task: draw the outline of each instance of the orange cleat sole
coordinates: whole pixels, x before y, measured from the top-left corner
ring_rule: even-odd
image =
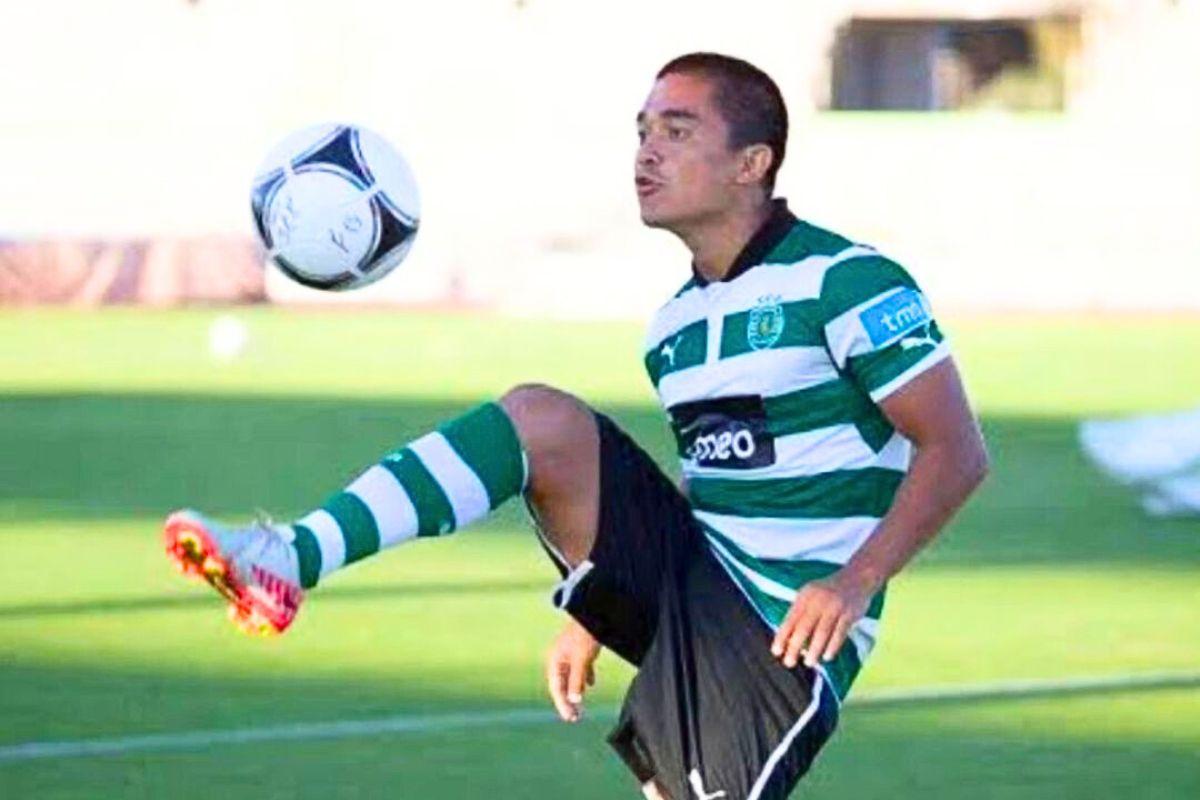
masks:
[[[238,579],[236,572],[221,556],[215,542],[200,520],[185,512],[176,512],[167,519],[164,529],[164,542],[168,558],[185,577],[206,582],[227,600],[229,618],[239,629],[251,635],[272,636],[283,632],[292,620],[276,620]]]

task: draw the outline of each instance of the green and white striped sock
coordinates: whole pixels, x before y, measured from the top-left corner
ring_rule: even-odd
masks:
[[[336,569],[413,538],[447,534],[485,516],[505,501],[521,492],[527,476],[526,460],[515,430],[506,413],[496,403],[486,403],[385,457],[318,509],[293,524],[303,586],[308,589]]]

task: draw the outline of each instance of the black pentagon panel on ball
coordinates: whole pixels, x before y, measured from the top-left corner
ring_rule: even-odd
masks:
[[[351,129],[351,133],[349,140],[353,156],[359,172],[363,175],[369,186],[374,186],[376,182],[376,178],[362,149],[359,131]]]
[[[267,217],[272,197],[282,185],[285,174],[281,168],[268,174],[264,179],[253,186],[251,193],[251,202],[253,219],[261,240],[268,249],[274,246],[269,228],[267,224]]]
[[[320,278],[314,276],[299,269],[286,258],[277,253],[272,257],[278,267],[290,278],[307,287],[322,290],[339,290],[347,288],[356,280],[357,276],[351,272],[344,272],[330,277]]]
[[[381,199],[384,207],[404,225],[411,228],[415,231],[418,226],[418,219],[405,211],[390,197],[386,191],[382,191],[376,196]]]
[[[328,136],[292,161],[293,168],[298,171],[306,165],[332,164],[353,175],[363,188],[371,184],[371,176],[358,155],[354,129],[340,125]]]
[[[364,267],[364,271],[370,271],[374,265],[383,261],[387,255],[408,241],[417,232],[417,227],[412,225],[392,210],[391,204],[384,202],[380,196],[371,197],[371,204],[380,227],[376,246]]]
[[[360,279],[357,275],[347,272],[337,276],[329,281],[324,288],[330,289],[336,291],[341,291],[355,288]]]

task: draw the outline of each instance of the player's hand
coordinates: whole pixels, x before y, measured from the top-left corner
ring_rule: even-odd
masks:
[[[564,721],[575,722],[581,718],[583,697],[586,687],[594,684],[593,664],[599,653],[600,646],[596,639],[574,620],[570,620],[551,646],[546,658],[546,671],[549,694],[558,713]]]
[[[823,579],[810,582],[801,588],[782,624],[778,628],[771,647],[772,655],[781,659],[786,668],[795,668],[802,654],[807,667],[813,668],[821,661],[831,661],[843,645],[851,628],[865,613],[876,588],[844,570]]]

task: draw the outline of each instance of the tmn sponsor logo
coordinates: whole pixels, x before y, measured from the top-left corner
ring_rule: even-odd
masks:
[[[929,311],[921,294],[913,289],[903,289],[863,310],[858,316],[873,346],[879,347],[931,322]]]

